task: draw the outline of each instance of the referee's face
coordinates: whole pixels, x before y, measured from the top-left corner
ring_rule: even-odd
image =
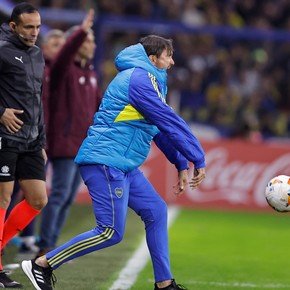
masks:
[[[19,19],[17,23],[15,22],[10,22],[9,24],[12,30],[17,34],[19,38],[25,45],[30,46],[34,46],[37,40],[40,31],[41,21],[40,15],[37,11],[32,13],[23,13],[19,15]]]

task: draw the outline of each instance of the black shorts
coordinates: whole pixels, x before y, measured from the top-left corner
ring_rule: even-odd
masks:
[[[0,150],[0,182],[5,182],[17,180],[24,180],[31,179],[44,180],[44,182],[46,178],[45,169],[45,162],[42,154],[42,150],[21,152],[16,152],[7,148]]]

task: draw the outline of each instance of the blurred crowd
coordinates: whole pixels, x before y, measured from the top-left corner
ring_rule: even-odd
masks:
[[[169,35],[173,38],[175,49],[174,58],[176,64],[169,73],[169,102],[189,122],[196,122],[213,126],[218,129],[222,136],[251,138],[290,137],[290,67],[289,57],[290,53],[290,41],[289,36],[283,41],[243,39],[239,40],[230,36],[216,36],[205,32],[197,34],[182,33]],[[238,28],[254,28],[262,30],[290,30],[290,1],[284,0],[221,0],[217,1],[207,0],[121,0],[115,1],[99,0],[95,1],[91,0],[35,0],[30,2],[38,6],[61,8],[86,9],[91,6],[97,10],[97,17],[103,15],[113,15],[127,18],[131,16],[136,16],[144,20],[166,20],[178,22],[191,26],[217,25]],[[105,53],[100,63],[99,67],[103,90],[116,73],[113,60],[118,51],[129,44],[135,43],[141,35],[136,24],[130,31],[118,32],[112,31],[106,35],[104,46]]]
[[[287,0],[267,0],[263,1],[257,0],[220,0],[216,1],[210,0],[144,0],[140,1],[132,0],[120,0],[116,1],[100,0],[31,0],[30,3],[38,7],[42,6],[55,8],[82,9],[93,8],[100,13],[119,15],[135,15],[143,18],[152,19],[166,19],[185,22],[185,23],[195,25],[202,25],[206,24],[215,25],[228,25],[236,27],[249,26],[261,28],[290,28],[290,20],[288,17],[290,10],[290,2]],[[22,0],[18,0],[17,2],[22,2]]]

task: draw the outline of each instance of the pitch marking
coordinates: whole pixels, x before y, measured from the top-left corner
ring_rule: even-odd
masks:
[[[258,284],[250,282],[231,282],[205,281],[196,281],[192,280],[190,281],[186,281],[186,284],[189,285],[205,285],[219,287],[233,288],[237,287],[242,288],[251,288],[270,289],[290,289],[290,285],[288,285],[276,283]]]

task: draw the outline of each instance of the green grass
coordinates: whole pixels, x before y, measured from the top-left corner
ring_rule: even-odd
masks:
[[[190,289],[226,289],[230,290],[235,289],[290,289],[290,278],[289,274],[290,264],[289,254],[290,234],[290,220],[288,214],[264,213],[245,213],[196,211],[184,210],[170,230],[170,239],[172,270],[177,281],[185,285]],[[148,265],[140,275],[136,284],[132,289],[152,289],[152,274],[151,265]]]
[[[270,289],[277,290],[290,289],[290,277],[289,273],[290,265],[289,253],[290,235],[290,222],[289,215],[272,212],[266,213],[245,213],[190,210],[182,210],[179,216],[170,229],[170,242],[172,271],[178,283],[184,284],[189,289],[209,290],[220,289],[232,290],[247,289],[265,290]],[[120,270],[137,247],[143,236],[143,225],[134,213],[129,212],[126,234],[122,243],[108,249],[93,253],[75,260],[71,263],[64,265],[54,273],[58,278],[56,289],[66,290],[70,289],[89,290],[94,289],[107,290],[117,277]],[[94,227],[94,220],[90,208],[86,206],[74,206],[60,242],[63,242],[74,235]],[[139,276],[137,281],[131,290],[152,290],[154,284],[151,263],[149,263]],[[24,284],[25,289],[33,289],[20,270],[16,270],[12,277]],[[11,262],[14,249],[10,247],[6,252],[4,261]]]

